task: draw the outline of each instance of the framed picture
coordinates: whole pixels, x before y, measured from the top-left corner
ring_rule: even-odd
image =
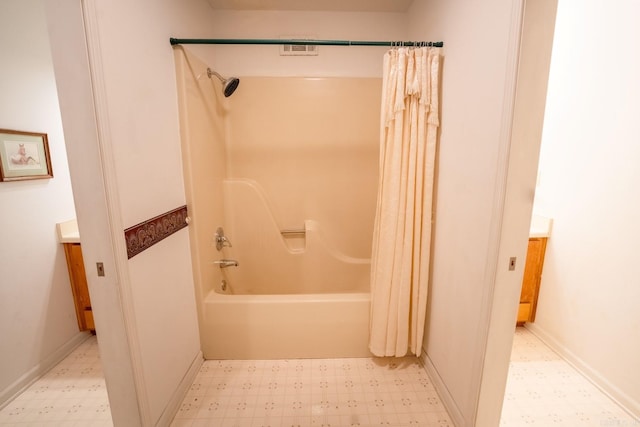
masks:
[[[10,181],[52,178],[53,174],[50,157],[47,135],[42,133],[37,133],[0,129],[0,182]]]

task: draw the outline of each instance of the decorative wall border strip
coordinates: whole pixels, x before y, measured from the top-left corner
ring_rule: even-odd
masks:
[[[127,249],[128,260],[129,259],[152,246],[167,237],[188,225],[188,221],[187,206],[185,205],[143,222],[128,228],[124,231]]]

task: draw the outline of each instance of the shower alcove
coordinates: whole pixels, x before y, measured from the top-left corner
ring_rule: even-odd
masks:
[[[240,86],[228,99],[222,93],[220,80],[207,77],[208,65],[183,47],[175,49],[180,109],[182,148],[187,203],[192,221],[189,227],[202,349],[206,359],[240,359],[362,357],[371,355],[367,349],[370,307],[369,284],[371,244],[378,183],[378,151],[381,79],[365,77],[284,77],[240,76]],[[231,245],[218,250],[215,244],[215,232],[221,226]],[[239,265],[222,268],[212,262],[223,259],[237,260]]]

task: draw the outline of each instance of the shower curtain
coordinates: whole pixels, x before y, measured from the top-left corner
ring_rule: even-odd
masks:
[[[409,351],[419,357],[421,351],[426,311],[430,253],[432,202],[436,141],[439,122],[438,115],[439,49],[429,47],[392,49],[384,55],[380,140],[380,159],[378,199],[374,230],[371,273],[371,308],[369,349],[376,356],[404,356]]]

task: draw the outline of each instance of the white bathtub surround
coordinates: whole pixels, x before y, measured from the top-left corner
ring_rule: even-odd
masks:
[[[370,258],[357,258],[344,253],[331,236],[331,224],[323,224],[315,220],[302,220],[293,234],[282,233],[282,229],[291,228],[278,224],[278,218],[265,190],[257,181],[249,179],[224,179],[223,184],[227,230],[234,246],[223,250],[224,255],[240,261],[238,268],[225,268],[218,272],[228,285],[227,294],[273,295],[369,293]]]
[[[182,131],[182,143],[187,199],[192,219],[189,229],[203,354],[206,359],[250,359],[348,357],[370,356],[367,346],[370,305],[369,286],[371,243],[377,188],[378,132],[381,78],[258,77],[241,75],[242,84],[230,98],[222,97],[218,82],[206,78],[207,64],[186,49],[176,49]],[[232,244],[218,250],[212,240],[219,226]],[[239,265],[222,268],[213,262],[225,259],[237,260]]]
[[[408,350],[419,356],[421,352],[426,311],[431,231],[431,221],[434,169],[438,122],[439,48],[400,49],[389,50],[384,57],[384,73],[382,94],[380,172],[377,209],[373,240],[371,286],[372,297],[371,326],[369,349],[377,356],[404,356]]]

